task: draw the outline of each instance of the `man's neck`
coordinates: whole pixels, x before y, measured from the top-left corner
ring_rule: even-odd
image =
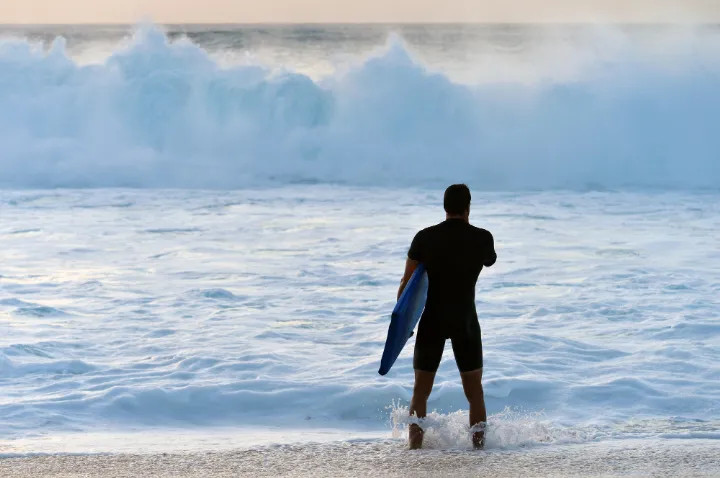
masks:
[[[464,222],[469,223],[469,219],[468,216],[464,215],[460,215],[446,214],[446,220],[460,220]]]

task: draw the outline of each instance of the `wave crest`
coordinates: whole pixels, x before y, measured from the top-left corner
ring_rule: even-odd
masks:
[[[698,53],[690,43],[681,63],[675,55],[666,61],[650,61],[639,52],[620,52],[615,59],[598,62],[574,80],[528,84],[510,81],[472,85],[456,83],[443,73],[433,73],[411,55],[401,38],[392,36],[385,47],[346,72],[320,81],[291,71],[278,74],[257,65],[222,67],[203,49],[187,40],[170,41],[160,29],[151,26],[138,29],[130,45],[116,49],[101,65],[80,65],[70,58],[60,37],[47,52],[23,40],[0,40],[0,186],[17,188],[106,187],[236,188],[259,185],[316,182],[361,185],[423,186],[462,181],[483,189],[622,188],[717,188],[720,183],[719,138],[712,128],[720,115],[719,63],[716,53]]]

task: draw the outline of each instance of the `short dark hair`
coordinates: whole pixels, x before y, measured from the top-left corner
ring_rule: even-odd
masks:
[[[448,214],[459,215],[469,210],[471,199],[471,194],[469,188],[464,184],[454,184],[447,188],[444,195],[444,209]]]

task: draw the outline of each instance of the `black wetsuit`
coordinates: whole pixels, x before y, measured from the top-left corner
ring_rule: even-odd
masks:
[[[439,367],[446,340],[450,338],[459,372],[468,372],[482,368],[483,364],[481,333],[475,306],[475,285],[483,266],[492,266],[497,258],[492,234],[487,230],[475,227],[460,219],[449,219],[441,223],[423,230],[415,235],[407,257],[424,264],[428,273],[429,285],[426,306],[419,324],[414,353],[414,369],[435,373]]]

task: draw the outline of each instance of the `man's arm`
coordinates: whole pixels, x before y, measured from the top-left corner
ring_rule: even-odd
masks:
[[[398,291],[397,297],[398,301],[404,289],[418,266],[424,259],[423,235],[421,231],[414,236],[407,257],[404,274]]]
[[[413,274],[420,262],[409,258],[406,261],[404,276],[401,281],[399,289],[397,295],[397,301],[401,297],[403,291]]]
[[[483,263],[485,267],[490,267],[495,264],[497,259],[497,255],[494,246],[494,239],[492,234],[487,230],[486,247],[486,251]]]

